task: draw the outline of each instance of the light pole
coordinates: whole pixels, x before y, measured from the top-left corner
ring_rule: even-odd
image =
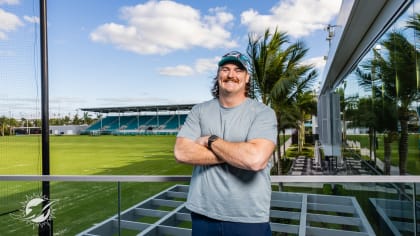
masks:
[[[331,46],[331,42],[333,38],[335,35],[335,27],[338,25],[331,25],[329,23],[325,29],[327,32],[328,33],[327,36],[326,40],[328,41],[329,48],[329,50]]]

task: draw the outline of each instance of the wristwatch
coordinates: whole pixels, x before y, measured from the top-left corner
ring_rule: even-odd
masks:
[[[207,144],[208,149],[212,150],[211,145],[212,143],[218,139],[220,138],[216,135],[211,135],[208,139],[208,146]]]

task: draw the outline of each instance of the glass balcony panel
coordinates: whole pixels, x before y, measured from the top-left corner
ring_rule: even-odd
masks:
[[[307,234],[320,235],[331,233],[337,235],[413,235],[416,229],[414,224],[418,218],[419,208],[414,215],[413,196],[417,196],[419,184],[403,183],[328,183],[284,182],[280,184],[272,183],[272,195],[270,219],[273,235],[280,235],[286,233],[293,235],[303,231]],[[188,184],[184,182],[92,182],[53,181],[51,185],[50,200],[54,234],[73,235],[136,235],[141,232],[145,235],[190,235],[191,224],[190,211],[184,207],[188,191]],[[21,187],[21,191],[11,194],[5,191],[0,192],[1,209],[0,220],[5,223],[0,225],[1,235],[37,235],[39,223],[35,223],[30,220],[41,215],[42,209],[40,202],[32,201],[40,196],[41,190]],[[40,182],[0,181],[3,186],[23,186],[38,185]],[[33,209],[32,213],[25,212],[28,208]]]
[[[354,156],[366,161],[372,166],[379,171],[379,174],[392,175],[407,174],[416,175],[420,174],[419,116],[419,91],[418,54],[419,35],[414,28],[419,19],[415,17],[418,13],[418,1],[415,1],[384,35],[377,41],[352,73],[348,75],[335,91],[342,94],[340,101],[344,144],[343,153]]]

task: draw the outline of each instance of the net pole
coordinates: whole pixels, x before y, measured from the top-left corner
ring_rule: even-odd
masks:
[[[42,139],[42,175],[50,175],[50,161],[49,138],[49,105],[48,72],[48,53],[47,30],[47,0],[40,0],[40,41],[41,63],[41,101]],[[38,232],[39,235],[42,236],[52,235],[53,229],[53,222],[51,216],[48,223],[39,225]],[[50,201],[50,185],[49,181],[42,181],[42,195],[47,200],[43,202],[43,207],[47,206]]]

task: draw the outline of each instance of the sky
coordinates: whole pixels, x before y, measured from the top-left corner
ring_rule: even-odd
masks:
[[[310,0],[224,1],[220,0],[206,1],[182,0],[177,1],[89,0],[48,0],[47,4],[48,16],[48,63],[50,117],[60,117],[65,115],[82,114],[80,108],[181,104],[199,103],[211,99],[212,79],[216,76],[217,63],[226,52],[233,50],[246,52],[249,34],[260,35],[267,29],[277,29],[288,34],[290,42],[303,41],[309,49],[304,62],[313,64],[322,73],[328,49],[326,26],[334,23],[340,8],[341,0]],[[39,44],[39,1],[19,0],[0,0],[0,115],[30,118],[40,117],[41,87]]]

